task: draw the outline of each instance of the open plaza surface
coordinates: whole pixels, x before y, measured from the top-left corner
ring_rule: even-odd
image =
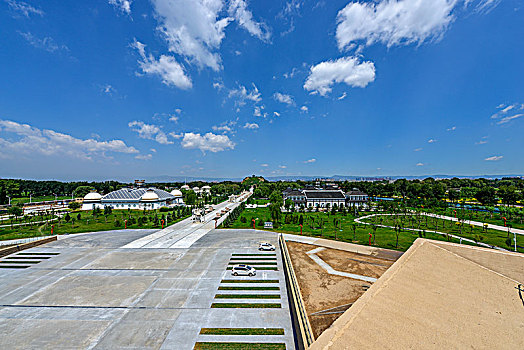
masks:
[[[255,277],[233,277],[227,268],[234,254],[258,254],[258,243],[263,240],[277,245],[277,235],[273,233],[241,232],[234,230],[214,230],[201,237],[186,248],[124,248],[135,242],[144,242],[155,230],[123,230],[72,236],[38,247],[24,251],[35,263],[26,269],[0,269],[0,349],[85,348],[113,349],[117,348],[192,349],[199,342],[228,342],[232,341],[285,344],[288,349],[293,349],[293,333],[280,254],[275,253],[277,270],[260,270]],[[284,330],[282,335],[222,335],[199,334],[203,328],[275,328]],[[276,291],[219,290],[219,287],[279,287]],[[265,295],[270,294],[278,296],[272,299],[234,298],[234,294]],[[176,237],[165,237],[174,243],[197,233],[193,231]],[[223,280],[259,280],[262,283],[230,283]],[[231,304],[258,305],[254,308],[233,308]],[[265,303],[280,305],[273,308],[264,308]],[[230,300],[216,295],[233,295]],[[230,305],[226,308],[220,307],[222,303]],[[21,257],[20,253],[10,257]]]

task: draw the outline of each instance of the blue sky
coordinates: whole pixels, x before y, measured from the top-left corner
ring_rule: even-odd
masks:
[[[0,0],[0,177],[76,179],[158,176],[237,177],[248,175],[325,175],[524,174],[524,40],[524,0],[468,0],[315,1],[173,0],[130,1],[124,0],[68,1]]]

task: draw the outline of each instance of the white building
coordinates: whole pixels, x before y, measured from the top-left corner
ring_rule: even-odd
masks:
[[[314,208],[318,207],[320,208],[333,207],[336,203],[337,207],[345,206],[345,197],[343,191],[339,190],[304,190],[303,192],[305,197],[306,207],[310,208]]]
[[[176,189],[175,189],[170,192],[170,193],[174,198],[172,204],[178,205],[182,205],[184,204],[183,199],[183,195],[181,191]]]
[[[113,209],[134,209],[139,210],[146,209],[150,210],[172,205],[184,205],[181,192],[177,190],[176,196],[168,192],[154,188],[145,189],[141,188],[124,188],[119,190],[111,192],[103,196],[95,192],[91,192],[85,196],[83,201],[82,210],[91,210],[96,207],[102,209],[107,206],[111,207]]]

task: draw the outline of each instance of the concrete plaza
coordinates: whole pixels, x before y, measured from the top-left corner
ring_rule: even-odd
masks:
[[[178,226],[184,234],[168,231],[164,231],[167,244],[163,244],[154,230],[123,230],[75,235],[10,256],[10,261],[32,261],[31,266],[23,269],[0,268],[0,349],[193,349],[195,342],[264,342],[285,343],[288,350],[294,348],[293,333],[281,258],[278,249],[278,239],[275,233],[246,230],[201,230],[206,224],[188,223]],[[246,294],[245,291],[217,290],[223,279],[233,279],[227,267],[233,254],[247,254],[258,253],[258,245],[262,240],[277,245],[276,259],[278,270],[259,270],[256,277],[234,277],[238,279],[278,280],[278,283],[260,285],[279,287],[279,299],[216,299],[215,294]],[[246,335],[200,335],[201,328],[265,328],[284,328],[285,335],[260,336]],[[282,308],[211,308],[212,304],[217,302],[240,303],[280,303]],[[237,286],[255,286],[259,283],[250,283]],[[270,292],[257,290],[257,295]]]

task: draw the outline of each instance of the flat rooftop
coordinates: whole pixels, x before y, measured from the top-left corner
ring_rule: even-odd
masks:
[[[433,349],[469,348],[476,349],[523,349],[524,343],[524,292],[519,293],[518,286],[524,283],[524,255],[522,254],[423,239],[417,239],[411,247],[328,329],[311,346],[312,350],[321,349]]]

